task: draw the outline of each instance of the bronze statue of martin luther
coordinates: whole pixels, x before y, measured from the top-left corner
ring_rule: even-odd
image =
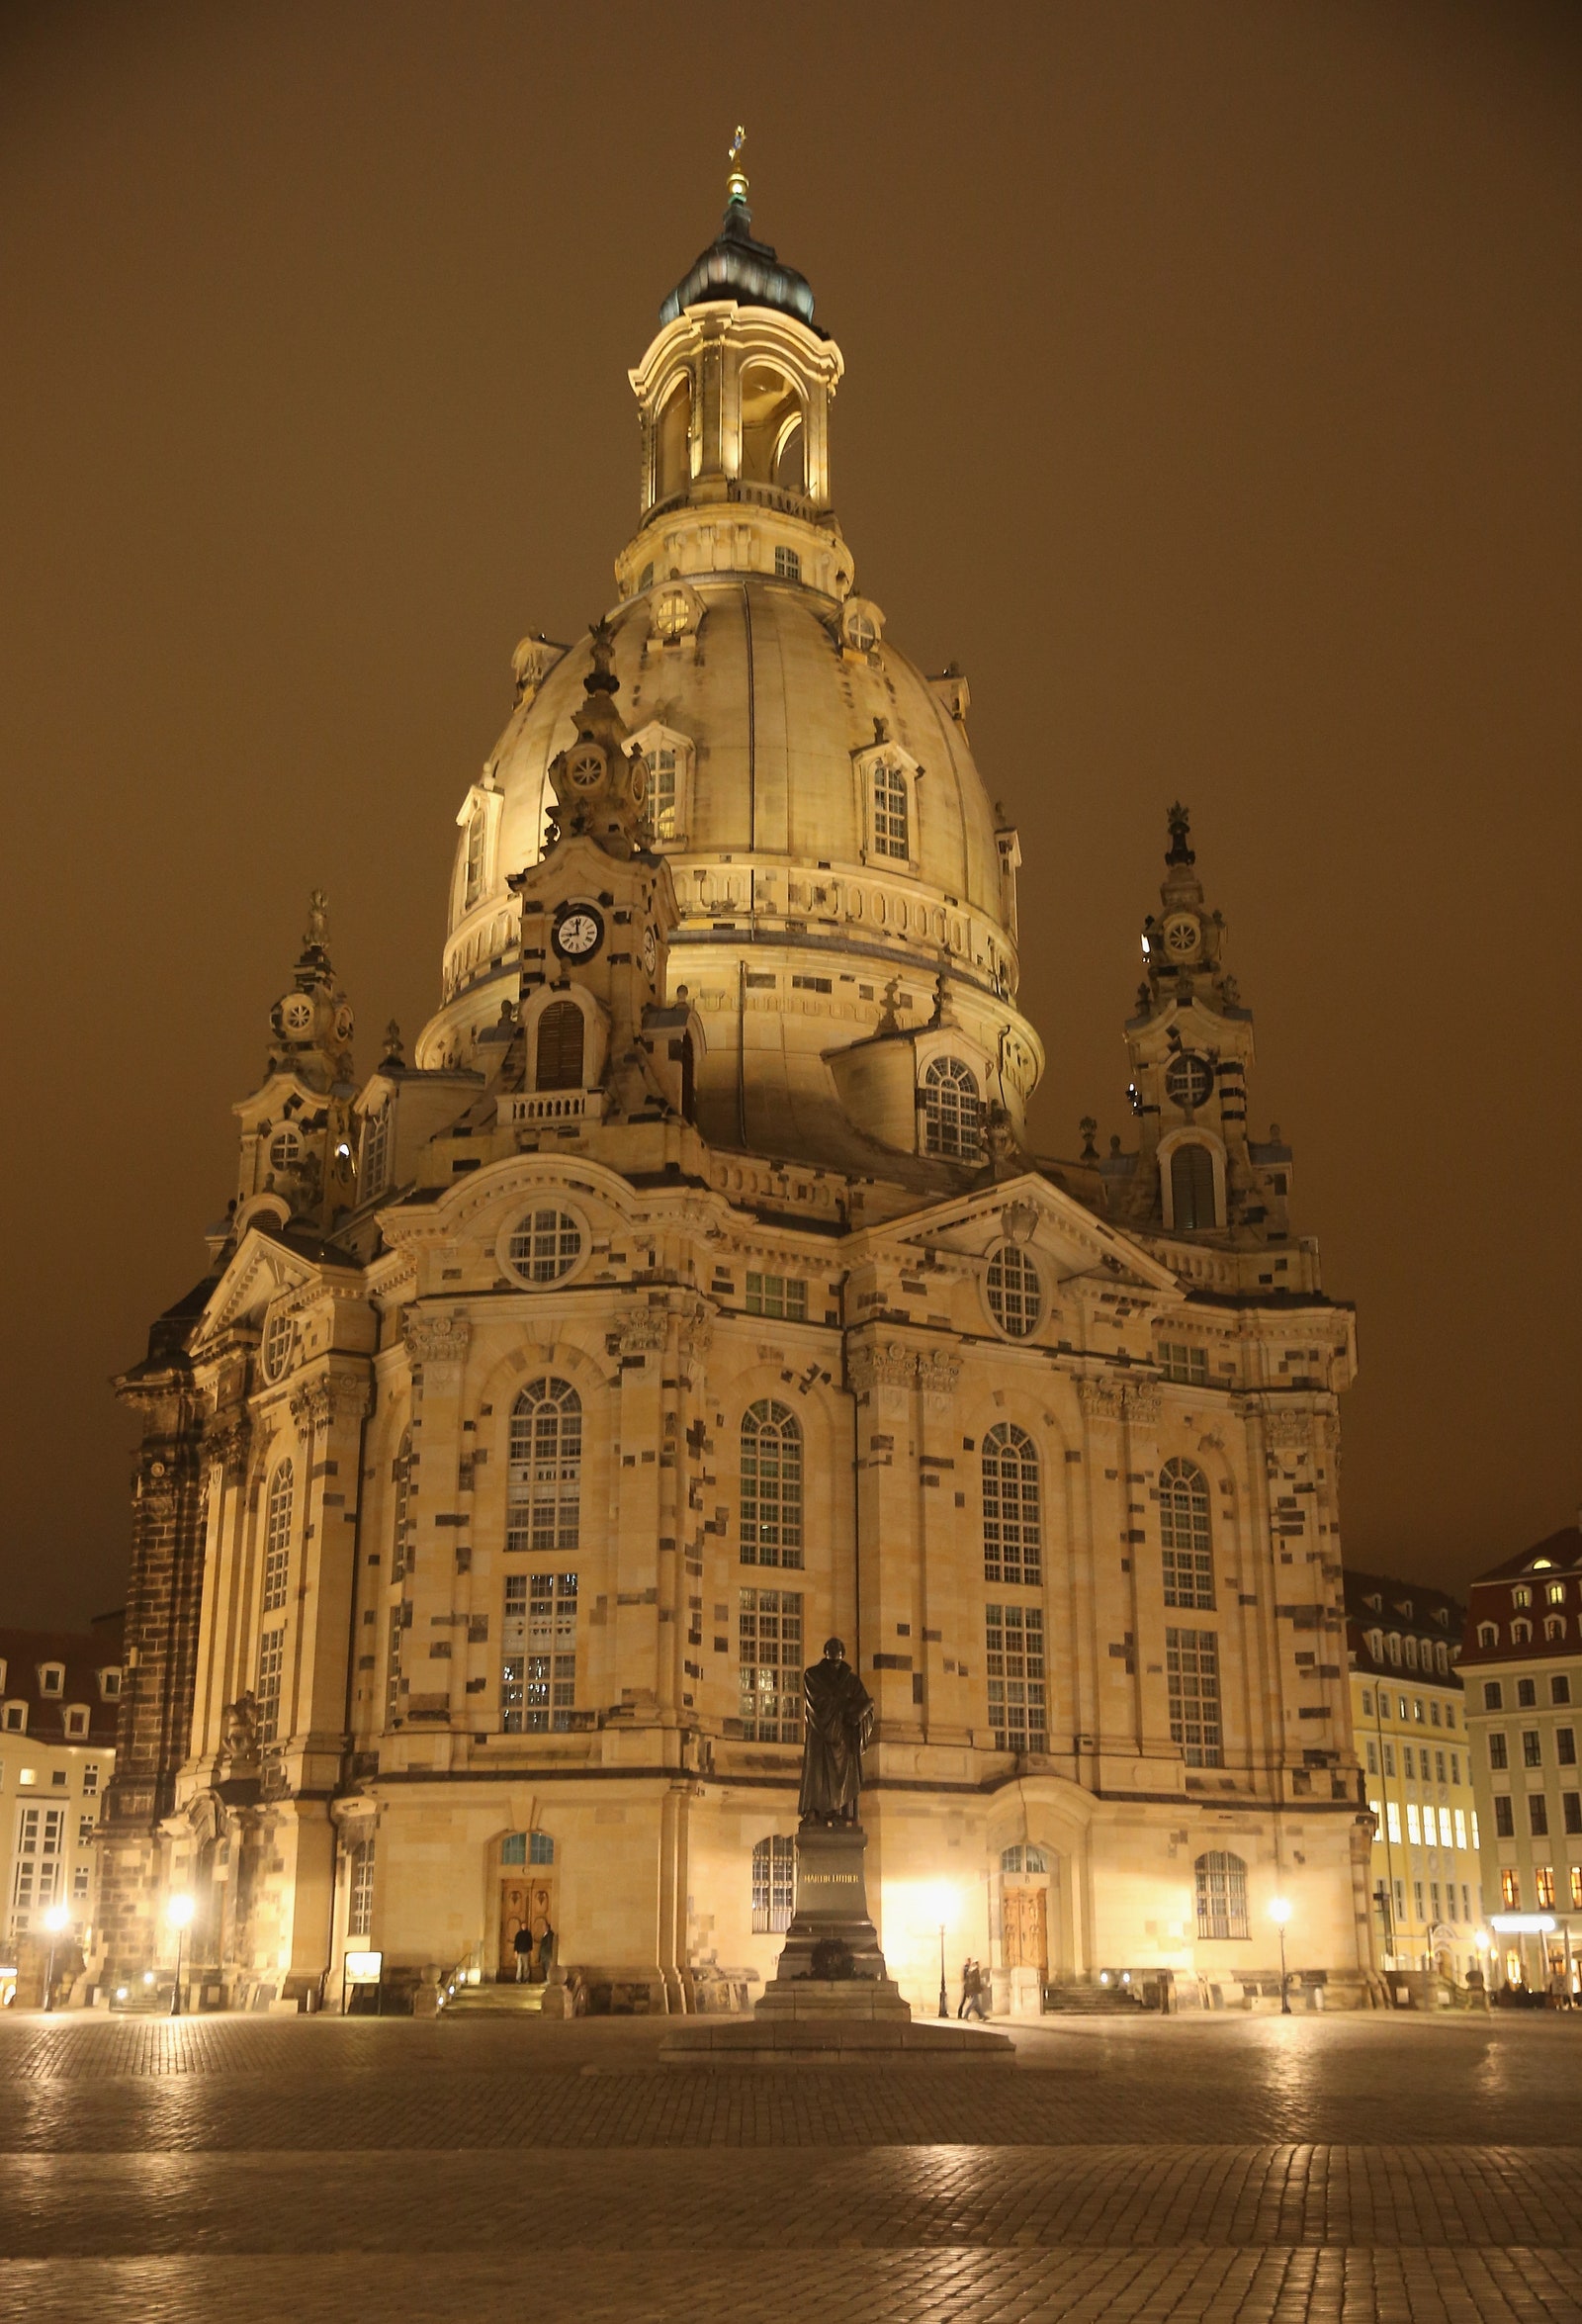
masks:
[[[859,1677],[845,1660],[843,1642],[832,1637],[825,1645],[822,1660],[804,1670],[805,1739],[800,1800],[801,1827],[855,1826],[862,1780],[862,1755],[873,1737],[876,1707]]]

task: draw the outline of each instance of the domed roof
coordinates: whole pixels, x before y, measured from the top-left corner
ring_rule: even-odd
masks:
[[[618,708],[634,734],[657,723],[689,741],[694,753],[691,796],[675,867],[725,855],[780,856],[809,867],[860,869],[868,855],[863,793],[854,756],[887,739],[918,763],[914,878],[923,886],[982,912],[1004,935],[1000,860],[993,815],[961,725],[920,668],[886,640],[865,657],[842,651],[836,606],[810,589],[761,576],[740,575],[693,583],[704,608],[693,655],[664,650],[652,638],[649,596],[639,597],[612,615]],[[548,762],[571,741],[591,656],[585,645],[567,653],[506,730],[491,764],[503,798],[497,860],[509,870],[538,859],[549,799]]]
[[[661,305],[659,317],[662,325],[674,320],[686,308],[707,299],[734,298],[740,305],[767,308],[793,315],[824,336],[814,319],[814,295],[803,275],[779,261],[774,248],[751,237],[751,214],[746,203],[745,193],[729,200],[719,233]]]

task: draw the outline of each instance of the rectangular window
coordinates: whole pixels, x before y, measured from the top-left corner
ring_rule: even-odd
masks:
[[[1450,1755],[1450,1780],[1452,1784],[1458,1785],[1461,1780],[1459,1772],[1458,1753],[1452,1751]]]
[[[1421,1833],[1418,1804],[1414,1801],[1409,1801],[1406,1806],[1407,1837],[1413,1843],[1421,1843]]]
[[[1496,1834],[1502,1837],[1514,1836],[1514,1817],[1510,1795],[1495,1795],[1493,1803]]]
[[[1453,1707],[1448,1703],[1445,1707],[1445,1725],[1447,1729],[1453,1730],[1455,1726],[1455,1719]]]
[[[91,1885],[91,1868],[86,1865],[80,1865],[75,1868],[73,1875],[73,1900],[80,1903],[88,1899]]]
[[[1536,1707],[1536,1681],[1529,1679],[1519,1679],[1517,1683],[1517,1691],[1518,1707]]]
[[[99,1787],[100,1769],[98,1763],[85,1763],[82,1773],[82,1790],[85,1797],[91,1797],[97,1795]]]
[[[1424,1920],[1424,1884],[1419,1878],[1412,1882],[1414,1909],[1414,1917],[1420,1924]]]
[[[1556,1753],[1558,1763],[1562,1765],[1576,1765],[1575,1730],[1570,1727],[1562,1727],[1555,1730]]]
[[[659,842],[675,841],[678,830],[677,805],[677,770],[675,750],[660,748],[652,760],[653,787],[651,811],[655,836]]]
[[[807,1285],[805,1280],[749,1271],[746,1280],[746,1308],[748,1313],[794,1320],[805,1320],[807,1312]]]
[[[1582,1833],[1582,1793],[1568,1791],[1562,1794],[1563,1829],[1569,1834]]]
[[[1430,1707],[1431,1724],[1438,1727],[1441,1723],[1441,1712],[1438,1700],[1431,1698]],[[1428,1650],[1426,1646],[1424,1650],[1426,1655]]]
[[[1442,1749],[1436,1749],[1435,1754],[1435,1772],[1436,1780],[1442,1784],[1447,1780],[1446,1767],[1446,1755]]]
[[[986,1606],[986,1642],[989,1719],[996,1750],[1042,1752],[1048,1747],[1042,1609],[991,1603]]]
[[[1450,1810],[1442,1805],[1439,1810],[1439,1823],[1440,1844],[1447,1849],[1452,1845],[1452,1830]]]
[[[1490,1733],[1487,1739],[1489,1764],[1491,1769],[1502,1770],[1508,1766],[1508,1743],[1505,1735],[1498,1733]]]
[[[1411,1779],[1416,1775],[1413,1746],[1405,1743],[1402,1747],[1403,1772],[1406,1778]]]
[[[1574,1911],[1582,1910],[1582,1864],[1572,1864],[1569,1869],[1570,1908]]]
[[[1503,1695],[1501,1681],[1486,1681],[1483,1688],[1485,1710],[1497,1711],[1503,1709]]]
[[[1568,1674],[1552,1674],[1550,1681],[1551,1703],[1555,1705],[1568,1705],[1571,1701]]]
[[[1374,1820],[1375,1826],[1378,1830],[1382,1830],[1384,1813],[1382,1803],[1375,1799],[1370,1799],[1368,1803],[1369,1811]]]
[[[1441,1885],[1438,1880],[1430,1882],[1430,1907],[1432,1919],[1437,1923],[1442,1918]]]
[[[1469,1820],[1471,1842],[1471,1847],[1474,1852],[1478,1851],[1480,1847],[1478,1818],[1475,1810],[1470,1810],[1469,1815]]]
[[[12,1901],[16,1929],[26,1932],[33,1911],[45,1909],[62,1897],[64,1878],[65,1810],[27,1805],[19,1814]]]
[[[1187,1766],[1217,1766],[1223,1764],[1220,1695],[1216,1633],[1208,1631],[1168,1628],[1166,1635],[1169,1711],[1173,1741],[1182,1746]]]
[[[739,1656],[739,1708],[747,1741],[797,1743],[802,1737],[802,1670],[804,1666],[803,1602],[802,1593],[761,1589],[744,1589],[739,1592],[738,1633]]]
[[[1395,1916],[1397,1923],[1404,1922],[1406,1916],[1405,1893],[1405,1883],[1403,1878],[1397,1877],[1394,1881]]]
[[[1530,1832],[1533,1836],[1546,1836],[1548,1829],[1547,1820],[1546,1797],[1541,1793],[1529,1794],[1529,1810]]]
[[[754,1933],[782,1933],[789,1927],[793,1913],[795,1882],[795,1842],[791,1837],[775,1835],[753,1846],[751,1869],[751,1926]]]
[[[1536,1903],[1540,1912],[1552,1911],[1555,1903],[1555,1885],[1552,1867],[1539,1867],[1535,1870]]]
[[[795,549],[783,546],[776,546],[774,554],[775,578],[786,581],[801,581],[800,555]]]
[[[94,1818],[90,1816],[79,1816],[78,1823],[77,1843],[79,1847],[91,1846],[93,1842],[96,1827]]]
[[[347,1939],[366,1940],[372,1933],[373,1906],[374,1841],[370,1839],[355,1843],[350,1853],[347,1928]]]
[[[1213,1610],[1215,1604],[1209,1517],[1206,1490],[1191,1492],[1177,1489],[1162,1492],[1160,1514],[1165,1606],[1198,1610]]]
[[[872,773],[872,811],[875,854],[906,861],[910,853],[908,801],[906,777],[901,768],[882,762],[874,767]]]
[[[282,1626],[263,1632],[260,1638],[257,1682],[258,1735],[261,1742],[269,1743],[277,1740],[281,1708],[285,1630]]]
[[[1185,1385],[1207,1385],[1209,1378],[1206,1348],[1172,1342],[1161,1342],[1159,1352],[1161,1368],[1166,1379]],[[1371,1714],[1371,1706],[1364,1695],[1364,1712]]]
[[[1523,1764],[1528,1767],[1536,1767],[1541,1764],[1540,1735],[1536,1731],[1523,1731]]]
[[[1457,1809],[1453,1813],[1454,1844],[1457,1849],[1464,1850],[1467,1844],[1465,1820],[1463,1810]]]
[[[386,1724],[393,1727],[399,1713],[402,1682],[402,1647],[405,1610],[403,1604],[397,1603],[389,1608],[386,1700]]]
[[[1386,1741],[1383,1744],[1383,1750],[1384,1772],[1387,1778],[1394,1778],[1396,1771],[1395,1746],[1391,1742]]]
[[[1376,1774],[1378,1770],[1378,1764],[1376,1746],[1373,1739],[1368,1739],[1365,1745],[1367,1771],[1371,1774]]]
[[[502,1632],[500,1726],[504,1733],[570,1732],[575,1724],[575,1644],[578,1578],[575,1571],[507,1575]]]
[[[1246,1868],[1242,1858],[1219,1850],[1198,1857],[1195,1867],[1197,1922],[1199,1939],[1246,1939],[1249,1933]]]
[[[1362,1716],[1370,1718],[1373,1716],[1373,1703],[1371,1690],[1367,1688],[1362,1688],[1361,1698]]]
[[[1390,1841],[1400,1843],[1402,1836],[1399,1808],[1397,1802],[1391,1800],[1386,1803],[1386,1824],[1387,1835]]]

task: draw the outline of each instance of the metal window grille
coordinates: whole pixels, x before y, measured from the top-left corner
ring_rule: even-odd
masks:
[[[1215,1603],[1212,1564],[1208,1482],[1202,1471],[1188,1461],[1176,1457],[1165,1464],[1160,1480],[1160,1516],[1165,1605],[1212,1611]]]
[[[793,1743],[802,1739],[803,1602],[802,1593],[746,1588],[739,1593],[738,1633],[740,1712],[747,1741]]]
[[[564,1379],[546,1377],[530,1383],[516,1398],[509,1429],[506,1551],[564,1554],[578,1550],[582,1428],[582,1409],[576,1389]]]
[[[1000,1423],[985,1434],[982,1453],[985,1577],[990,1582],[1034,1586],[1041,1582],[1041,1523],[1039,1460],[1036,1445],[1027,1433],[1011,1423]]]
[[[924,1138],[926,1152],[944,1159],[978,1159],[980,1151],[980,1100],[977,1083],[969,1067],[961,1060],[947,1057],[934,1059],[926,1069],[923,1085]]]
[[[277,1467],[270,1480],[266,1502],[265,1547],[261,1609],[265,1613],[285,1608],[287,1601],[294,1508],[294,1464],[288,1459]]]
[[[1195,1859],[1197,1932],[1200,1939],[1243,1939],[1249,1936],[1247,1877],[1245,1861],[1233,1853],[1211,1850]]]
[[[781,1933],[789,1927],[794,1908],[795,1876],[795,1841],[790,1837],[773,1835],[754,1843],[751,1862],[751,1926],[754,1933]]]
[[[803,1447],[800,1423],[788,1406],[774,1399],[758,1399],[744,1414],[740,1438],[740,1483],[741,1563],[768,1566],[800,1567],[803,1563]]]
[[[1182,1747],[1188,1766],[1217,1766],[1224,1763],[1216,1633],[1208,1631],[1167,1628],[1166,1654],[1169,1713],[1173,1741]]]
[[[986,1607],[986,1657],[989,1719],[996,1750],[1043,1752],[1048,1746],[1042,1609],[990,1602]]]

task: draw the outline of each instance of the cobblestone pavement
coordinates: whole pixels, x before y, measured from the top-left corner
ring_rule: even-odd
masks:
[[[378,2305],[380,2324],[535,2318],[535,2324],[734,2324],[794,2301],[831,2324],[858,2318],[1188,2324],[1582,2324],[1582,2023],[1549,2018],[1069,2021],[1025,2029],[1014,2073],[665,2069],[658,2061],[660,2022],[163,2020],[13,2017],[0,2021],[0,2315],[58,2320],[316,2324]]]

